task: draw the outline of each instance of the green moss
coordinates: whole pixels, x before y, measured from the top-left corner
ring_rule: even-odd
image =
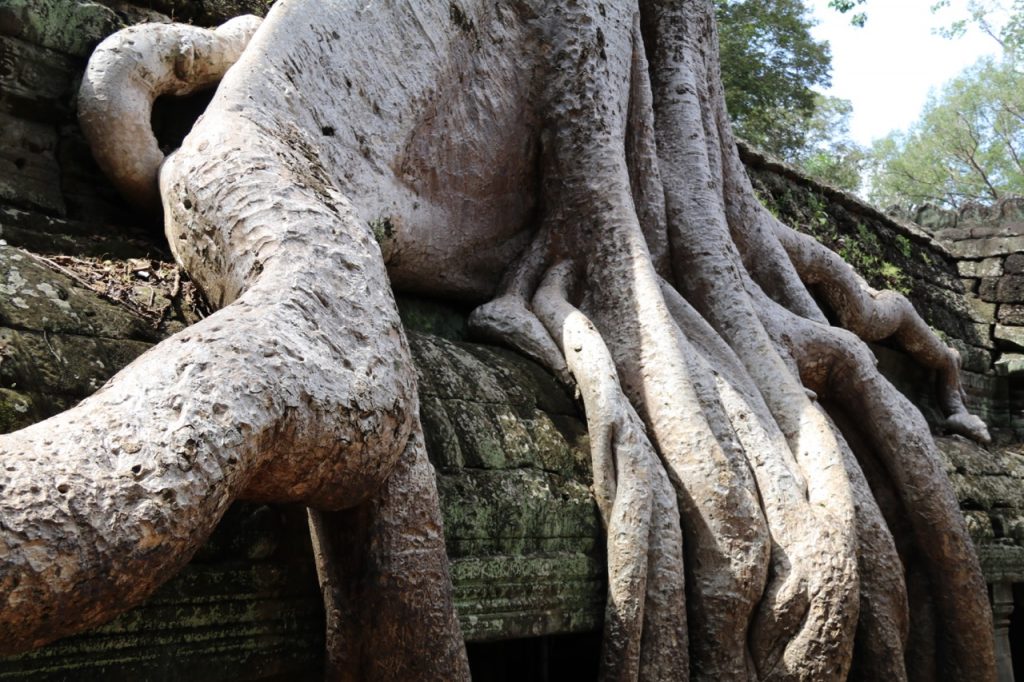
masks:
[[[394,225],[390,216],[383,216],[368,222],[371,230],[376,241],[383,247],[394,237],[395,231]]]
[[[124,25],[113,10],[98,3],[73,0],[5,0],[0,6],[0,25],[4,26],[5,32],[33,44],[78,57],[86,57],[101,40]]]
[[[29,397],[20,393],[7,389],[0,389],[0,433],[8,433],[29,425],[35,421],[34,411]]]

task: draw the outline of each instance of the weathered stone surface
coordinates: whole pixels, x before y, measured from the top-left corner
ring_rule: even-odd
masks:
[[[980,259],[1024,251],[1024,236],[1018,231],[1009,236],[969,239],[945,242],[946,246],[953,255],[959,258],[974,259]]]
[[[152,241],[152,236],[140,230],[121,226],[113,228],[108,224],[63,219],[0,205],[0,236],[8,245],[22,248],[38,254],[74,254],[79,257],[144,258],[170,259],[169,253],[155,246]]]
[[[52,334],[82,335],[100,339],[129,339],[153,342],[160,336],[151,325],[125,308],[101,299],[96,293],[79,286],[70,278],[54,271],[28,253],[11,247],[0,245],[0,325],[16,330]]]
[[[933,232],[937,232],[949,228],[955,227],[957,220],[957,213],[947,210],[929,204],[925,204],[917,208],[913,216],[913,221]]]
[[[54,123],[70,114],[73,93],[72,84],[79,68],[76,61],[62,54],[13,38],[0,35],[0,111],[22,119]]]
[[[61,215],[65,213],[65,203],[60,191],[60,172],[56,161],[57,133],[52,126],[32,121],[23,120],[0,112],[0,200],[15,206],[37,209]]]
[[[935,237],[942,242],[947,243],[969,239],[973,237],[971,229],[967,228],[950,227],[936,232]]]
[[[991,538],[1001,543],[1024,546],[1024,460],[1024,455],[1017,446],[1002,448],[986,449],[962,438],[954,437],[940,438],[936,441],[943,456],[962,506],[966,510],[983,512],[990,518]],[[984,523],[978,523],[978,529],[983,535],[989,532]]]
[[[963,277],[973,278],[988,277],[998,277],[1002,275],[1004,270],[1003,258],[998,257],[994,257],[978,261],[969,261],[965,260],[957,262],[958,273]],[[1008,257],[1007,265],[1010,259]]]
[[[1024,327],[1020,327],[997,324],[994,329],[994,335],[996,340],[1002,342],[1024,349]]]
[[[995,363],[995,368],[997,373],[1002,376],[1006,376],[1018,374],[1024,372],[1024,354],[1012,353],[1003,353]]]
[[[997,320],[1003,324],[1014,325],[1024,325],[1024,305],[1020,304],[999,304],[997,314]]]
[[[34,404],[32,398],[27,394],[5,388],[0,388],[0,432],[6,433],[25,427],[38,420],[38,409]],[[0,351],[0,371],[2,371],[2,363],[3,355]]]
[[[1013,303],[1024,301],[1024,275],[1005,275],[998,278],[982,278],[978,290],[978,295],[982,300],[990,302],[998,302]]]
[[[122,22],[113,10],[99,3],[80,0],[5,0],[0,7],[0,34],[19,38],[36,45],[78,57],[86,57],[103,38],[121,27]]]
[[[1011,274],[1019,274],[1024,273],[1024,253],[1015,253],[1010,255],[1005,259],[1004,268],[1005,272]]]
[[[996,300],[1003,302],[1017,302],[1024,301],[1024,275],[1007,275],[999,279],[996,289]]]
[[[983,278],[977,281],[976,295],[984,301],[994,302],[998,301],[998,295],[997,290],[1000,282],[1000,278],[993,277],[991,278]]]
[[[986,302],[975,296],[969,295],[964,297],[970,319],[977,323],[992,323],[996,318],[997,306],[993,303]]]
[[[991,323],[987,321],[971,323],[971,331],[968,337],[972,344],[979,346],[984,349],[991,350],[995,349],[995,342],[993,338],[993,332]]]

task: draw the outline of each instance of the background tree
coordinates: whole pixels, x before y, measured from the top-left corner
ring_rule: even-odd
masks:
[[[720,27],[722,77],[728,109],[738,136],[755,147],[800,167],[813,177],[846,190],[856,191],[861,184],[860,170],[866,151],[848,138],[848,122],[852,107],[848,101],[822,95],[816,90],[830,86],[831,53],[827,42],[815,40],[811,33],[814,22],[803,0],[714,0]]]
[[[810,33],[813,23],[802,0],[714,0],[721,29],[720,51],[727,106],[738,136],[756,146],[783,159],[791,159],[806,143],[806,123],[815,113],[817,102],[814,86],[826,87],[830,84],[831,54],[827,43],[814,40]]]
[[[93,396],[63,414],[0,438],[0,646],[20,650],[96,623],[137,602],[186,561],[234,498],[308,504],[327,610],[330,669],[336,679],[453,680],[467,675],[446,565],[434,484],[419,428],[416,377],[390,287],[473,301],[472,330],[522,350],[576,384],[587,414],[596,504],[607,531],[608,584],[602,675],[614,680],[885,679],[994,679],[991,614],[977,557],[924,418],[880,373],[865,342],[889,337],[935,372],[948,428],[984,440],[987,428],[964,407],[957,354],[940,341],[902,295],[871,290],[849,265],[818,242],[783,225],[758,203],[737,151],[721,86],[714,7],[709,0],[378,2],[287,0],[277,3],[249,41],[244,21],[211,32],[180,25],[145,25],[117,34],[99,47],[83,80],[78,112],[94,153],[126,194],[142,202],[160,197],[171,250],[219,310],[144,354]],[[182,92],[222,75],[217,94],[180,147],[164,160],[149,126],[156,96]]]
[[[868,160],[868,151],[849,137],[849,123],[853,105],[847,100],[818,94],[814,114],[805,124],[805,143],[796,151],[792,161],[813,178],[841,189],[856,193],[861,189],[863,170]]]
[[[999,61],[988,58],[969,68],[929,99],[919,120],[907,132],[895,132],[876,142],[872,151],[871,200],[880,205],[899,203],[934,203],[955,208],[969,201],[994,202],[1006,196],[1024,194],[1024,76],[1012,58]]]
[[[998,43],[1002,49],[1006,57],[1018,61],[1024,57],[1024,0],[968,0],[965,16],[957,17],[937,32],[948,38],[961,38],[972,24]],[[933,11],[942,14],[949,14],[944,11],[951,7],[950,0],[941,0],[933,5]]]

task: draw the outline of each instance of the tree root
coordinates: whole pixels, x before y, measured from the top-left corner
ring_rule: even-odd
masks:
[[[308,17],[279,3],[239,68],[231,69],[211,109],[160,172],[167,227],[175,255],[213,302],[227,308],[175,338],[80,410],[0,442],[24,470],[12,478],[21,526],[1,537],[21,574],[0,584],[19,605],[35,599],[37,625],[3,612],[21,635],[17,647],[45,640],[65,613],[78,614],[76,627],[102,618],[102,604],[76,595],[78,584],[101,598],[123,588],[131,570],[159,579],[181,564],[231,498],[301,499],[322,509],[356,508],[334,515],[310,512],[328,613],[331,673],[340,677],[443,679],[466,676],[440,545],[435,495],[411,410],[417,402],[383,258],[397,281],[431,286],[446,279],[414,265],[436,254],[437,245],[500,242],[521,251],[495,294],[494,284],[473,291],[475,332],[522,349],[563,378],[572,376],[583,399],[592,445],[594,492],[608,534],[608,597],[602,677],[616,680],[994,679],[993,642],[981,571],[923,418],[878,373],[865,341],[891,337],[943,378],[941,398],[952,428],[986,440],[984,425],[964,409],[957,355],[938,341],[904,298],[871,290],[835,254],[777,223],[757,203],[733,144],[717,66],[717,35],[709,0],[481,4],[461,20],[439,5],[325,3]],[[155,431],[145,439],[162,487],[138,492],[127,475],[99,475],[110,528],[121,507],[140,508],[137,526],[150,531],[120,535],[109,529],[77,539],[78,565],[58,550],[81,507],[53,522],[26,468],[40,457],[71,446],[43,444],[55,424],[79,441],[90,431],[94,452],[127,435],[124,409],[142,409],[146,422],[179,429],[176,390],[202,432]],[[450,172],[478,187],[538,193],[539,229],[519,232],[466,220],[485,200],[460,188],[460,206],[446,205],[413,175],[430,121],[480,120],[489,137],[467,136],[466,165]],[[297,65],[315,48],[291,37],[312,24],[318,45],[330,41],[315,20],[349,21],[353,40],[394,70],[330,105],[288,86],[311,82]],[[505,187],[501,171],[473,164],[506,122],[486,117],[505,111],[511,126],[542,125],[516,169],[523,186]],[[533,85],[514,78],[477,99],[418,110],[430,83],[439,93],[478,74],[532,73]],[[347,196],[379,206],[402,206],[407,226],[381,254]],[[325,56],[335,86],[360,60],[331,46]],[[202,481],[174,474],[174,457],[200,449]],[[163,489],[199,511],[171,525]],[[153,159],[123,175],[126,188],[151,183]],[[361,141],[375,134],[393,158],[376,157]],[[831,328],[810,287],[850,331]],[[288,49],[266,74],[272,36]],[[409,42],[387,27],[413,27],[425,40]],[[96,586],[95,567],[112,565],[110,585]],[[351,130],[339,131],[326,118],[352,114]],[[156,49],[157,71],[167,76],[174,60]],[[454,222],[447,234],[431,233],[437,215]],[[388,103],[394,89],[410,101],[404,110]],[[437,652],[412,639],[444,639]],[[46,611],[69,594],[66,612]]]
[[[160,197],[157,185],[157,172],[164,158],[151,126],[152,105],[160,95],[186,95],[216,86],[231,65],[236,62],[261,22],[259,17],[246,15],[232,19],[214,30],[179,24],[141,24],[115,33],[101,43],[90,58],[78,98],[78,119],[97,163],[128,201],[141,208],[151,210],[159,207]]]

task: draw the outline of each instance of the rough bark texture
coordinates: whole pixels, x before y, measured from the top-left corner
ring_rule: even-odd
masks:
[[[26,648],[90,625],[141,599],[187,559],[232,498],[308,503],[328,612],[332,675],[342,679],[458,679],[466,674],[440,539],[435,493],[416,424],[417,388],[389,285],[486,303],[471,321],[475,329],[518,347],[578,384],[591,432],[595,492],[608,534],[609,589],[602,668],[605,679],[912,679],[993,679],[990,617],[978,563],[922,416],[878,373],[863,341],[889,337],[944,376],[941,400],[952,428],[985,440],[985,426],[964,409],[956,354],[943,347],[900,295],[872,291],[829,251],[781,226],[757,202],[737,154],[722,97],[712,3],[701,0],[547,3],[363,3],[281,0],[261,25],[184,144],[160,166],[160,192],[171,248],[220,312],[156,347],[76,409],[0,440],[3,462],[0,590],[5,652]],[[140,118],[156,94],[219,74],[235,56],[214,37],[199,51],[186,29],[149,26],[113,37],[85,79],[83,112],[105,98],[125,119],[93,142],[111,168],[129,168],[133,149],[153,142]],[[124,192],[145,202],[155,167],[152,159],[118,176]],[[103,80],[109,56],[129,74],[147,73],[141,93]],[[177,67],[199,53],[206,68]],[[127,148],[103,141],[121,129]],[[829,326],[827,311],[851,330]]]

